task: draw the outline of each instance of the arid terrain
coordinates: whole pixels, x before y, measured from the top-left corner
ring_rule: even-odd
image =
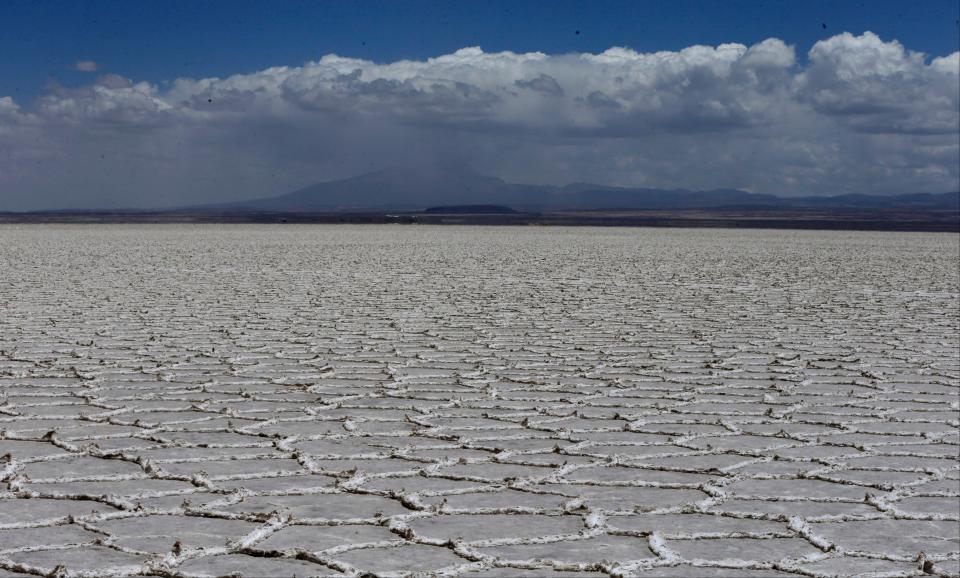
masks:
[[[725,228],[803,230],[847,230],[933,232],[960,232],[960,212],[953,210],[832,209],[828,210],[804,209],[722,209],[586,211],[567,211],[543,213],[501,212],[496,213],[444,212],[441,207],[418,212],[284,212],[90,211],[0,212],[0,224],[234,224],[398,224],[511,226]]]
[[[346,225],[7,225],[0,227],[0,575],[321,576],[753,577],[960,576],[960,288],[957,234],[691,229]]]

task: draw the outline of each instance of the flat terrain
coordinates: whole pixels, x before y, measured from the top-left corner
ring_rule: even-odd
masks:
[[[541,213],[471,213],[454,207],[447,214],[438,209],[419,212],[302,212],[232,211],[82,211],[0,212],[0,224],[281,224],[286,223],[309,224],[422,224],[426,225],[553,226],[711,228],[898,231],[933,232],[960,232],[960,213],[954,209],[928,210],[922,209],[842,208],[762,208],[564,211]]]
[[[377,575],[711,577],[960,575],[960,397],[958,235],[949,234],[521,227],[337,226],[0,226],[0,575],[308,576]]]

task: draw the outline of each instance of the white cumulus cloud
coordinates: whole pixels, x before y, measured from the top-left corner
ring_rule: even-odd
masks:
[[[729,44],[647,53],[617,46],[598,54],[488,53],[473,47],[421,61],[374,62],[331,54],[300,66],[283,66],[222,78],[181,78],[161,85],[106,74],[79,88],[54,88],[30,104],[0,96],[0,191],[0,208],[38,208],[60,206],[165,206],[278,194],[313,181],[344,176],[389,165],[447,156],[509,180],[558,183],[580,181],[672,188],[738,187],[779,194],[893,193],[956,189],[960,94],[960,53],[930,57],[868,32],[858,36],[846,33],[817,42],[802,59],[782,40],[769,39],[752,46]]]
[[[74,70],[84,72],[94,72],[98,70],[99,66],[97,62],[92,60],[79,60],[74,63],[73,68]]]

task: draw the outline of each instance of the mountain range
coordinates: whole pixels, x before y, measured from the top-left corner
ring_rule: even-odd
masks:
[[[420,211],[437,206],[501,206],[530,212],[615,210],[748,209],[843,209],[960,210],[960,192],[903,194],[894,196],[853,194],[832,196],[783,197],[734,189],[692,190],[619,187],[580,183],[561,186],[518,184],[482,174],[467,167],[454,165],[416,165],[390,168],[345,179],[323,182],[281,195],[224,204],[190,207],[185,210],[211,210],[233,212],[335,212]]]

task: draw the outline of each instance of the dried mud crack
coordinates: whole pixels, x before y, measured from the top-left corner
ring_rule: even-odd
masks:
[[[367,576],[854,577],[959,576],[960,572],[960,288],[957,235],[773,231],[305,226],[7,226],[0,229],[0,576]]]

